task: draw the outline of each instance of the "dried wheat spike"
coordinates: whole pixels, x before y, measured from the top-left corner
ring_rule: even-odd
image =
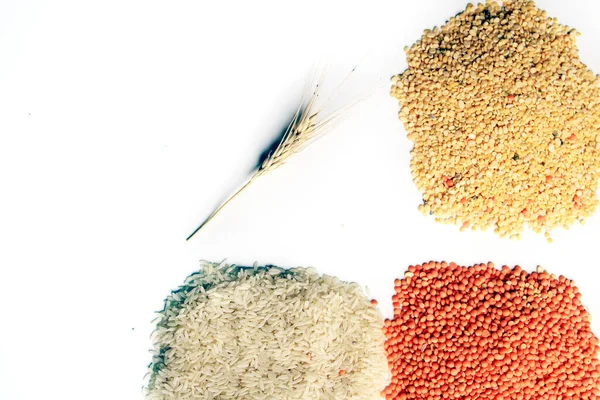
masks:
[[[315,110],[315,104],[319,94],[319,85],[317,85],[311,96],[309,101],[303,101],[294,116],[276,150],[269,155],[259,168],[252,176],[245,185],[230,197],[207,218],[186,240],[190,239],[205,226],[230,202],[247,188],[253,182],[259,177],[273,171],[286,163],[289,158],[294,154],[298,153],[327,132],[334,122],[338,120],[345,109],[339,110],[319,121],[316,120],[320,113],[320,110]]]

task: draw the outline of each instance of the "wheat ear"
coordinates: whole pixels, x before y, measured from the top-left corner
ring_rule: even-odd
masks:
[[[317,122],[317,118],[321,110],[315,110],[315,104],[319,94],[319,86],[318,83],[308,102],[303,101],[297,110],[292,120],[288,126],[276,150],[269,155],[246,183],[211,214],[193,233],[188,236],[186,240],[190,239],[199,231],[209,223],[222,209],[247,188],[258,178],[273,171],[286,163],[291,156],[299,152],[324,134],[339,117],[339,112],[334,113],[322,121]]]

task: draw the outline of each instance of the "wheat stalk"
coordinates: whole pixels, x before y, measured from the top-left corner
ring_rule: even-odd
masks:
[[[345,108],[337,111],[319,121],[316,120],[329,100],[318,110],[316,110],[316,102],[319,95],[319,90],[320,84],[317,84],[308,101],[302,101],[286,130],[278,146],[264,161],[246,183],[220,206],[193,232],[188,236],[186,240],[190,239],[203,228],[212,220],[234,199],[245,190],[260,177],[269,173],[284,165],[291,156],[301,151],[311,143],[324,135],[329,129],[341,116]]]

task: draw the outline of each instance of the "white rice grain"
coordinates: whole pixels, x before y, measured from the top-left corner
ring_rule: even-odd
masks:
[[[275,267],[240,268],[232,265],[205,263],[201,271],[187,278],[183,286],[167,298],[153,335],[154,348],[149,381],[144,391],[149,400],[250,399],[278,400],[297,399],[377,399],[389,380],[389,372],[384,349],[383,321],[380,313],[371,303],[358,285],[344,282],[332,276],[319,276],[315,270],[298,268],[287,270]]]

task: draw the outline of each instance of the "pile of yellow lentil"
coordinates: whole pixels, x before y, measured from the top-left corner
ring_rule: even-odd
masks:
[[[391,93],[401,104],[399,116],[414,144],[411,165],[414,181],[423,195],[423,203],[418,208],[425,214],[435,215],[437,221],[460,225],[462,230],[494,228],[498,235],[519,238],[526,225],[551,240],[549,231],[557,227],[567,227],[592,215],[598,205],[597,191],[600,171],[600,80],[580,61],[575,41],[578,33],[550,18],[531,1],[516,0],[467,6],[464,12],[449,20],[443,27],[425,31],[421,39],[406,51],[409,68],[402,74],[394,77]]]

